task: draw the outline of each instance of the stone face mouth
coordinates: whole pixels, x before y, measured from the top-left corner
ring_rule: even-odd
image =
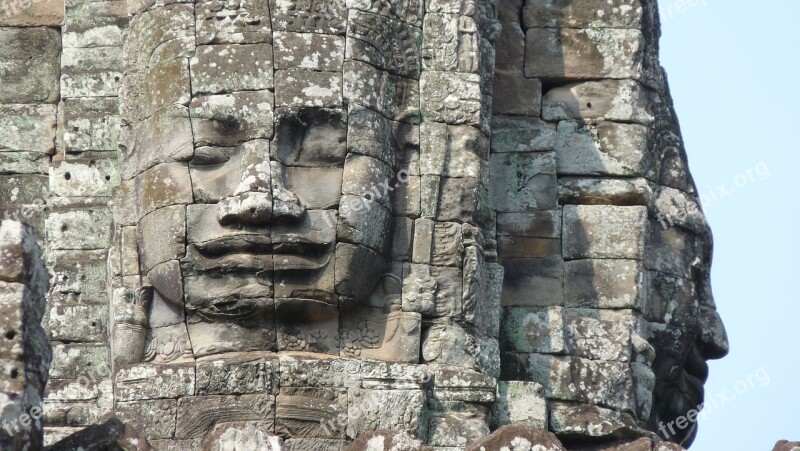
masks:
[[[312,236],[290,233],[270,236],[268,232],[264,235],[252,234],[218,238],[196,243],[191,246],[185,261],[190,264],[197,270],[207,271],[217,269],[226,272],[239,270],[246,271],[260,271],[311,270],[320,269],[328,264],[335,243],[329,241],[322,241]]]

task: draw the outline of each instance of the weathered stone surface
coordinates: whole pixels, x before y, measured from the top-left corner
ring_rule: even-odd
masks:
[[[196,21],[197,44],[224,44],[269,43],[272,37],[272,30],[268,4],[268,0],[248,0],[236,3],[225,3],[221,5],[213,1],[199,1],[195,9]]]
[[[11,449],[23,449],[24,443],[33,448],[42,446],[42,400],[52,356],[51,346],[41,324],[46,304],[46,294],[49,288],[47,269],[43,265],[41,251],[30,228],[16,221],[2,220],[0,224],[0,307],[4,321],[5,334],[0,349],[3,376],[0,380],[0,406],[4,427],[0,434],[0,447]]]
[[[489,434],[488,419],[489,413],[486,406],[464,403],[456,408],[447,410],[442,412],[436,411],[431,412],[431,417],[429,423],[429,443],[437,447],[454,447],[461,450],[469,442]]]
[[[49,154],[54,149],[56,125],[56,108],[51,105],[0,105],[0,156],[9,151],[30,151]]]
[[[534,382],[511,381],[498,383],[498,398],[492,409],[492,424],[495,428],[511,424],[543,428],[547,427],[547,408],[543,388],[540,384]]]
[[[501,332],[501,344],[503,349],[516,352],[527,353],[531,352],[559,354],[565,350],[564,335],[565,324],[561,307],[511,307],[505,309]]]
[[[296,68],[324,71],[334,71],[341,70],[343,62],[345,49],[345,37],[314,33],[276,32],[274,36],[274,49],[276,70]]]
[[[0,28],[0,42],[5,43],[0,49],[0,58],[4,63],[0,77],[3,82],[3,88],[0,92],[0,104],[24,104],[53,103],[58,99],[59,91],[58,85],[59,65],[59,57],[61,41],[57,30],[43,27],[29,28],[9,28]]]
[[[181,259],[185,254],[186,250],[185,241],[186,231],[185,227],[186,207],[178,205],[161,208],[148,214],[143,217],[137,230],[139,234],[138,241],[141,246],[139,250],[144,271],[148,271],[158,264],[174,259]]]
[[[239,91],[255,91],[273,88],[272,71],[272,46],[267,44],[244,44],[240,45],[221,45],[199,46],[196,51],[196,55],[191,59],[192,90],[194,95],[202,95],[228,93]]]
[[[355,438],[368,433],[383,429],[387,429],[405,432],[415,436],[425,436],[426,431],[425,416],[426,396],[421,390],[377,390],[349,389],[348,394],[348,421],[346,433],[348,437]]]
[[[265,424],[250,422],[237,422],[233,423],[224,423],[216,427],[210,435],[203,441],[202,450],[207,451],[214,451],[228,449],[258,449],[268,451],[286,451],[283,441],[280,437],[270,432],[273,428]]]
[[[594,205],[615,205],[620,206],[647,205],[651,202],[653,195],[651,184],[642,178],[595,178],[564,176],[559,178],[558,185],[559,202],[563,204]]]
[[[523,9],[523,22],[526,28],[542,27],[585,28],[591,29],[598,28],[639,28],[643,19],[644,11],[641,0],[614,0],[610,2],[602,0],[579,0],[563,6],[552,0],[540,2],[528,1]]]
[[[490,192],[492,203],[495,209],[502,212],[511,212],[537,210],[553,210],[557,204],[557,194],[555,188],[555,159],[553,153],[501,153],[492,155],[490,162],[491,179],[496,181],[491,187]]]
[[[64,124],[63,145],[67,152],[100,151],[116,151],[119,147],[121,121],[119,115],[119,103],[116,99],[102,98],[80,98],[78,99],[65,99],[61,105],[61,113]]]
[[[621,436],[634,433],[639,429],[633,418],[628,414],[591,405],[578,405],[556,404],[550,410],[550,428],[554,433],[563,435],[578,434],[589,437]]]
[[[563,301],[564,260],[558,256],[550,258],[531,258],[527,259],[501,258],[500,262],[505,270],[505,278],[502,300],[502,306],[538,306],[561,305]]]
[[[29,27],[30,26],[57,26],[61,24],[64,18],[64,0],[47,0],[40,2],[20,2],[3,5],[0,17],[0,26],[6,27],[11,26]]]
[[[151,399],[170,398],[193,395],[195,388],[195,370],[194,365],[183,365],[163,366],[151,364],[142,364],[118,370],[115,379],[117,401],[127,401]]]
[[[336,108],[342,106],[342,82],[341,75],[337,72],[320,72],[302,69],[288,69],[286,70],[278,70],[275,74],[276,93],[275,103],[276,107],[284,107],[288,106],[297,107],[315,107]]]
[[[610,308],[624,308],[641,309],[651,292],[646,291],[644,270],[640,261],[632,260],[619,260],[590,259],[565,262],[565,280],[564,289],[565,305],[569,307]]]
[[[480,88],[480,77],[476,74],[466,74],[435,71],[426,71],[422,74],[420,82],[421,108],[424,118],[432,121],[443,122],[451,124],[463,124],[475,126],[483,125],[489,119],[482,114],[482,96]]]
[[[563,241],[565,258],[605,258],[642,259],[644,255],[647,209],[643,207],[588,206],[564,206],[564,232]]]
[[[202,437],[215,427],[226,423],[248,421],[258,422],[259,426],[269,430],[273,429],[274,421],[273,416],[275,411],[274,396],[259,394],[248,394],[244,395],[212,396],[198,396],[183,398],[178,401],[175,438],[182,439]]]
[[[69,435],[46,447],[47,450],[74,449],[107,449],[120,448],[141,451],[149,451],[153,449],[143,435],[114,417],[101,424],[89,427]]]
[[[654,94],[636,81],[628,80],[604,80],[569,84],[561,87],[555,88],[547,92],[542,101],[542,118],[546,120],[568,120],[572,119],[592,121],[601,119],[620,122],[630,122],[648,125],[653,122],[654,118],[652,111],[654,102]]]
[[[361,435],[343,450],[348,451],[426,451],[431,449],[424,446],[422,442],[416,439],[412,436],[404,432],[399,432],[386,429],[382,429],[366,434]]]
[[[778,441],[772,451],[794,451],[795,448],[800,447],[800,442],[790,442],[785,440]]]
[[[199,145],[234,146],[250,140],[262,138],[271,138],[273,133],[272,121],[273,117],[273,94],[268,91],[246,91],[229,94],[213,95],[195,98],[190,106],[195,143]]]
[[[553,79],[566,79],[573,80],[606,78],[611,79],[638,78],[641,72],[644,38],[640,31],[631,29],[601,28],[576,29],[570,28],[530,28],[526,33],[525,76]]]
[[[369,108],[388,118],[401,121],[419,121],[420,113],[420,85],[417,81],[398,76],[357,61],[346,61],[343,68],[343,98],[351,104]]]
[[[554,150],[556,142],[556,126],[536,118],[526,117],[494,116],[492,120],[492,130],[491,147],[493,153],[545,151]]]
[[[540,116],[541,112],[542,86],[540,79],[525,77],[522,72],[517,69],[497,70],[494,77],[494,95],[492,103],[492,112],[497,115],[511,115]]]
[[[104,249],[108,248],[110,238],[111,218],[110,211],[99,209],[81,210],[53,212],[47,217],[46,227],[52,249],[62,250],[79,249],[87,250],[92,249]]]
[[[401,20],[396,20],[386,15],[377,14],[355,10],[351,10],[348,20],[346,59],[351,60],[362,61],[384,70],[407,77],[418,78],[421,65],[420,61],[422,34],[420,29]],[[385,39],[384,36],[393,36],[393,39]],[[425,15],[426,20],[431,16]]]
[[[556,146],[557,169],[559,174],[638,176],[646,175],[649,163],[646,159],[649,155],[648,137],[649,131],[646,127],[636,124],[619,124],[608,122],[601,123],[596,126],[582,125],[573,121],[561,121],[558,127],[558,136]]]
[[[469,444],[465,449],[468,451],[477,451],[493,449],[502,449],[511,447],[523,449],[540,449],[544,451],[564,451],[565,449],[557,438],[550,432],[541,429],[518,425],[507,425],[499,429],[492,434],[486,437]]]
[[[120,419],[124,421],[147,436],[156,439],[171,438],[175,435],[177,403],[174,399],[156,399],[150,400],[123,402],[117,403],[116,408]]]

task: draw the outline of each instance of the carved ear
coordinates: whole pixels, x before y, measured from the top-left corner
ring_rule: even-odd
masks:
[[[149,308],[154,296],[154,291],[152,286],[142,286],[137,290],[136,296],[135,303],[143,307],[146,312]]]
[[[377,283],[370,297],[369,302],[370,306],[381,308],[387,307],[399,300],[402,293],[402,280],[396,275],[387,273],[383,275]]]

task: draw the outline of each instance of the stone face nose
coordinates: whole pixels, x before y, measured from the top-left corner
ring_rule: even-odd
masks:
[[[700,337],[701,351],[705,359],[719,359],[725,357],[729,352],[729,343],[726,330],[722,320],[716,309],[704,306],[700,307],[700,315],[701,335]]]
[[[217,206],[217,219],[221,225],[233,225],[266,226],[277,220],[284,222],[298,219],[306,212],[296,195],[285,187],[283,167],[280,163],[269,161],[267,156],[254,153],[248,153],[243,160],[242,180],[231,196],[221,200]]]

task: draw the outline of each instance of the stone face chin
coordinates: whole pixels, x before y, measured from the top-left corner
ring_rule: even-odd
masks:
[[[65,441],[87,445],[105,433],[113,441],[163,449],[379,450],[511,448],[574,449],[673,449],[690,444],[698,428],[690,413],[702,402],[708,360],[725,356],[729,344],[709,284],[713,240],[697,196],[658,52],[659,23],[656,0],[517,1],[513,0],[349,1],[264,0],[171,2],[136,0],[91,2],[10,0],[0,6],[0,212],[30,224],[30,230],[3,224],[0,246],[0,283],[17,287],[0,297],[10,323],[0,350],[8,361],[0,384],[11,410],[45,405],[44,420],[2,439],[50,443],[113,415],[119,417]],[[41,266],[31,260],[35,231],[52,281],[47,290]]]

